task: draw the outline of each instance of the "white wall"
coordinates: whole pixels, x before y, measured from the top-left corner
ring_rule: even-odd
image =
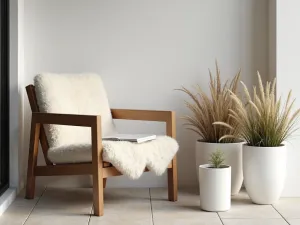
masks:
[[[288,95],[287,94],[291,88],[293,91],[293,97],[297,98],[295,104],[296,108],[300,108],[300,93],[299,84],[300,80],[299,71],[300,33],[300,29],[299,25],[300,21],[300,15],[299,11],[300,5],[300,1],[296,0],[277,0],[276,11],[277,22],[276,31],[277,40],[276,47],[277,66],[276,70],[277,82],[277,92],[278,96],[282,94]],[[299,162],[300,156],[300,142],[299,137],[300,133],[297,133],[294,138],[289,141],[288,148],[287,180],[283,195],[286,196],[300,196],[300,174],[299,176],[300,166]]]
[[[268,26],[269,46],[269,56],[268,54],[269,62],[269,76],[267,77],[269,81],[273,80],[276,76],[276,39],[276,24],[277,26],[276,19],[276,4],[277,4],[276,0],[269,0],[269,16],[268,20],[269,20]]]
[[[101,74],[107,89],[111,107],[141,109],[175,110],[177,112],[178,138],[181,148],[178,155],[179,181],[181,186],[187,186],[196,185],[196,176],[194,162],[194,146],[197,136],[185,130],[179,116],[188,112],[183,105],[183,100],[186,96],[172,90],[182,85],[189,87],[198,82],[207,92],[208,88],[208,67],[213,68],[215,57],[219,61],[223,80],[233,77],[240,67],[243,71],[242,78],[247,84],[252,85],[256,70],[260,70],[262,74],[268,74],[268,0],[262,0],[139,0],[31,0],[25,0],[25,71],[24,84],[31,84],[35,74],[46,71],[57,72],[78,72],[91,71]],[[167,183],[165,177],[157,177],[147,174],[140,181],[130,182],[125,178],[113,178],[108,181],[108,186],[163,186]],[[149,123],[135,122],[130,126],[128,122],[122,122],[118,124],[120,131],[137,132],[152,132],[163,133],[163,125]],[[30,113],[27,99],[25,97],[25,129],[24,146],[28,146]],[[82,177],[80,179],[72,180],[72,184],[83,185],[89,179]],[[70,184],[71,180],[68,178],[54,184]]]

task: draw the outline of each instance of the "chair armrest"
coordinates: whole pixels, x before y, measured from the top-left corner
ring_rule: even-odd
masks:
[[[41,124],[48,124],[63,125],[74,126],[89,127],[91,128],[92,154],[92,168],[94,175],[93,177],[94,181],[94,185],[102,186],[102,179],[96,179],[95,176],[99,177],[102,172],[103,163],[102,156],[102,150],[101,127],[101,116],[83,115],[66,114],[46,113],[32,112],[32,125],[31,130],[34,130],[34,135],[31,136],[31,143],[37,142],[38,144],[40,134],[40,130]],[[96,183],[97,180],[97,185]]]
[[[142,110],[122,109],[111,109],[112,117],[115,119],[135,120],[152,121],[168,122],[174,118],[175,118],[175,112],[173,111],[166,111],[146,110]]]
[[[151,121],[166,122],[166,134],[171,137],[175,138],[176,136],[175,114],[175,112],[173,111],[164,111],[146,110],[142,110],[122,109],[111,109],[112,117],[115,119],[136,120]]]
[[[65,114],[47,113],[33,112],[32,115],[32,121],[36,123],[45,124],[67,125],[72,126],[92,127],[93,126],[100,120],[100,116],[92,115],[81,115],[69,114]]]

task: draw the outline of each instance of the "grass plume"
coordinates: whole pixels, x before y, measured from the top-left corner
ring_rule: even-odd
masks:
[[[242,102],[235,93],[231,92],[231,97],[236,104],[236,108],[231,109],[230,115],[237,125],[234,137],[238,139],[245,140],[250,146],[271,147],[279,146],[293,134],[297,129],[296,124],[299,117],[300,109],[298,109],[292,114],[292,109],[295,100],[291,100],[291,90],[284,104],[282,104],[281,96],[277,101],[275,95],[276,79],[272,82],[267,82],[264,87],[262,81],[260,74],[257,74],[259,83],[258,88],[258,93],[255,86],[253,88],[253,97],[250,96],[247,87],[243,84],[244,91],[246,96],[246,104],[243,104]],[[224,123],[221,119],[213,125],[224,127],[228,127],[229,123],[224,124]],[[225,135],[219,139],[222,140],[229,138]]]
[[[231,93],[236,94],[238,85],[240,78],[240,71],[236,74],[231,82],[227,81],[223,84],[221,83],[220,72],[217,62],[216,63],[216,76],[214,77],[209,69],[210,81],[209,87],[210,89],[210,96],[204,93],[199,84],[196,86],[193,92],[184,87],[177,89],[187,94],[190,98],[192,102],[186,101],[185,102],[186,107],[193,113],[190,115],[183,116],[183,118],[186,122],[187,129],[197,133],[204,142],[216,143],[221,142],[237,142],[235,131],[238,122],[230,116],[230,110],[236,110],[238,106],[235,100],[230,97]],[[227,126],[213,126],[214,121],[220,121],[229,125]],[[228,135],[226,139],[221,139],[224,135]]]

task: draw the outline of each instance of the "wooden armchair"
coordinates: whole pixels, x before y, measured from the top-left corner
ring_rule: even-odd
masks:
[[[113,176],[123,175],[118,170],[109,163],[102,161],[101,116],[61,114],[47,113],[40,113],[34,86],[29,84],[26,89],[32,113],[30,140],[27,175],[26,198],[33,199],[35,191],[35,176],[78,175],[83,175],[88,174],[93,176],[93,194],[94,214],[102,217],[104,205],[103,190],[106,184],[106,178]],[[92,162],[78,163],[56,164],[52,163],[47,157],[47,153],[49,146],[47,138],[43,124],[52,124],[74,126],[87,127],[91,128],[92,146]],[[166,134],[171,137],[175,138],[176,129],[175,126],[175,113],[171,111],[154,111],[138,110],[116,109],[111,109],[112,119],[138,120],[166,122]],[[175,156],[169,165],[167,170],[168,176],[168,197],[169,201],[177,201],[177,165]],[[37,161],[39,141],[40,141],[46,164],[45,166],[38,166]],[[148,171],[146,167],[145,172]]]

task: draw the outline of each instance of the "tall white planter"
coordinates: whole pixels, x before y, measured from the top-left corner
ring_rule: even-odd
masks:
[[[240,190],[243,182],[242,159],[242,148],[243,144],[242,142],[236,143],[210,143],[198,141],[196,143],[195,156],[196,160],[196,164],[197,174],[198,172],[199,165],[207,164],[210,158],[211,153],[215,152],[218,149],[225,153],[224,154],[225,159],[224,164],[231,166],[231,195],[236,195]]]
[[[210,168],[211,164],[199,165],[199,176],[200,198],[200,205],[202,210],[209,211],[226,211],[230,209],[231,201],[231,166],[226,166],[223,168]]]
[[[286,148],[284,145],[279,147],[259,147],[249,146],[245,144],[243,146],[243,164],[244,184],[248,194],[252,201],[257,204],[272,204],[276,202],[280,197],[284,187],[286,174]]]

